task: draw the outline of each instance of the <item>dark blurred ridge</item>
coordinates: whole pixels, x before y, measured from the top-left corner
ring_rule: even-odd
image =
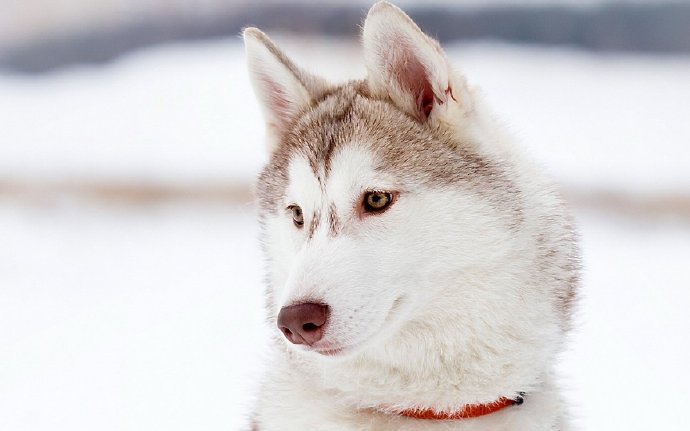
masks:
[[[0,177],[0,202],[7,200],[42,206],[51,205],[61,202],[136,207],[172,203],[241,206],[251,205],[254,201],[252,184],[243,182],[218,182],[185,184],[150,181],[77,179],[52,181],[4,178]],[[563,192],[568,202],[574,208],[591,210],[631,218],[640,218],[673,221],[690,225],[690,195],[684,192],[662,191],[650,194],[602,188],[592,188],[564,187]]]
[[[406,10],[423,29],[443,41],[484,39],[548,45],[567,45],[597,51],[630,51],[664,53],[690,53],[690,4],[645,5],[641,4],[615,4],[586,8],[573,8],[558,6],[507,6],[483,8],[462,8],[420,7]],[[238,35],[242,28],[249,25],[256,25],[267,31],[283,31],[356,37],[366,9],[358,6],[270,5],[238,6],[229,5],[224,11],[212,14],[176,14],[144,19],[113,29],[76,29],[71,33],[13,48],[0,53],[0,68],[17,72],[40,73],[72,64],[87,63],[103,63],[131,50],[165,42],[205,39]]]

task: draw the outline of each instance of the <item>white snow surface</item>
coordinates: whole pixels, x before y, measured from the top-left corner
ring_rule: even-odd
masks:
[[[252,209],[194,208],[151,208],[132,212],[98,208],[55,207],[49,210],[1,205],[0,214],[0,280],[0,429],[7,431],[70,430],[239,430],[251,405],[251,384],[257,374],[265,334],[262,324],[260,261]]]
[[[74,200],[34,203],[0,197],[0,381],[0,431],[148,430],[240,430],[251,410],[252,398],[272,324],[263,323],[262,268],[254,210],[252,206],[171,203],[124,206]],[[76,68],[41,77],[0,76],[0,180],[41,181],[156,181],[166,183],[250,183],[265,159],[261,146],[263,127],[246,75],[241,45],[236,39],[160,47],[135,53],[101,68]],[[690,192],[690,125],[686,101],[690,99],[690,58],[635,56],[602,56],[572,51],[484,44],[450,46],[449,55],[474,83],[482,86],[498,113],[509,122],[527,148],[568,188],[617,190],[629,193]],[[577,326],[559,369],[580,430],[687,430],[684,406],[690,397],[690,378],[685,368],[690,361],[690,290],[690,222],[662,222],[577,209],[583,249],[584,279]],[[358,48],[349,42],[278,38],[292,55],[308,68],[339,79],[364,73]]]

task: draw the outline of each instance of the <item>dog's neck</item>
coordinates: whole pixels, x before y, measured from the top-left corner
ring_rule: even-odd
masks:
[[[520,392],[531,393],[541,387],[556,351],[552,343],[534,343],[529,350],[524,347],[525,342],[517,337],[493,340],[481,335],[490,332],[479,329],[474,336],[468,332],[458,337],[458,328],[454,326],[443,327],[411,323],[404,327],[386,342],[367,347],[366,351],[341,358],[324,357],[294,353],[288,362],[301,373],[314,379],[313,384],[338,395],[339,399],[355,406],[377,408],[381,406],[389,406],[401,409],[418,408],[429,408],[439,411],[455,411],[465,405],[490,403],[502,397],[512,399]],[[462,326],[462,319],[459,315],[456,319]]]
[[[521,405],[524,401],[524,392],[521,392],[514,398],[501,397],[494,401],[489,403],[479,404],[470,404],[462,406],[454,411],[438,411],[431,408],[411,408],[400,410],[383,410],[384,413],[416,419],[435,420],[454,420],[471,419],[491,414],[512,406]]]
[[[514,399],[523,391],[529,393],[539,389],[543,379],[535,375],[536,370],[530,367],[515,367],[512,372],[495,372],[497,376],[476,373],[474,368],[469,368],[465,357],[458,355],[455,360],[422,353],[432,351],[420,346],[416,352],[400,352],[392,357],[399,361],[392,361],[390,357],[383,361],[381,357],[372,358],[362,355],[349,358],[330,358],[306,360],[300,355],[291,355],[291,368],[295,368],[300,375],[308,376],[314,387],[319,387],[325,392],[335,394],[338,400],[356,408],[367,408],[397,412],[416,410],[430,410],[452,414],[462,410],[465,406],[490,404],[500,399]],[[496,370],[504,368],[503,364],[493,364]]]

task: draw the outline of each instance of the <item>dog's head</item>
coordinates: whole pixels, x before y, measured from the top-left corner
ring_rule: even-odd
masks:
[[[554,303],[545,292],[529,286],[536,260],[532,229],[533,220],[525,220],[525,204],[512,162],[497,142],[502,136],[483,123],[488,120],[476,113],[475,101],[462,76],[454,73],[438,43],[424,34],[403,12],[388,3],[379,3],[370,10],[364,25],[362,38],[368,78],[335,86],[298,68],[260,30],[249,28],[244,33],[251,79],[266,119],[270,160],[257,183],[264,248],[269,264],[269,314],[291,346],[308,356],[347,356],[354,353],[374,355],[393,343],[402,350],[435,340],[436,350],[441,342],[446,353],[494,354],[526,343],[521,337],[538,337],[558,326]]]

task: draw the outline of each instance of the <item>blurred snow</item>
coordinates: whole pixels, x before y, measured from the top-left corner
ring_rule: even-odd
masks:
[[[205,45],[173,46],[134,54],[108,67],[75,69],[41,78],[18,76],[0,77],[0,116],[4,121],[0,146],[0,173],[3,177],[76,178],[111,178],[125,177],[143,180],[179,181],[244,179],[253,176],[263,159],[263,153],[256,148],[263,135],[263,124],[258,114],[246,73],[242,48],[235,40]]]
[[[242,46],[235,39],[202,44],[174,45],[135,53],[103,69],[77,68],[40,78],[0,75],[0,116],[3,120],[0,145],[0,177],[69,178],[127,178],[181,182],[245,180],[255,174],[265,159],[261,147],[263,124],[245,70]],[[604,56],[580,52],[484,44],[448,46],[449,57],[468,75],[471,83],[482,88],[494,107],[521,138],[527,149],[547,166],[561,183],[577,188],[604,187],[637,192],[690,190],[690,124],[687,120],[686,100],[690,100],[690,58],[639,56]],[[332,41],[328,42],[278,37],[287,50],[306,68],[334,79],[364,76],[360,51],[354,43]]]
[[[690,57],[668,57],[594,54],[577,51],[499,46],[472,45],[450,50],[450,55],[473,83],[482,87],[495,108],[522,139],[523,143],[563,185],[584,189],[601,187],[638,192],[690,190],[690,122],[686,121],[688,112],[686,101],[690,98]]]
[[[263,323],[261,260],[252,206],[201,204],[96,205],[89,201],[61,200],[35,205],[5,197],[0,200],[0,310],[0,430],[238,430],[251,409],[251,393],[261,369],[264,345],[270,331]],[[37,78],[0,75],[0,180],[55,182],[66,180],[180,183],[250,183],[265,159],[261,144],[263,126],[246,76],[242,49],[236,39],[197,44],[173,45],[135,53],[103,68],[76,68]],[[449,55],[485,93],[501,116],[508,120],[525,145],[568,189],[614,189],[630,193],[690,192],[690,130],[685,103],[690,97],[690,58],[611,56],[501,45],[451,45]],[[623,218],[579,209],[577,213],[584,251],[585,281],[578,327],[561,368],[580,429],[685,430],[684,404],[690,397],[690,377],[683,371],[690,360],[689,332],[690,230],[686,222],[659,223],[641,218]],[[330,77],[362,76],[361,54],[355,44],[340,42],[277,38],[302,65]]]
[[[690,317],[686,310],[690,302],[690,293],[687,288],[690,277],[690,230],[687,225],[661,224],[638,220],[634,221],[604,216],[600,213],[578,212],[577,217],[583,254],[584,278],[578,322],[570,346],[560,367],[575,421],[581,430],[687,430],[684,406],[690,397],[690,377],[684,371],[690,361],[690,345],[688,341]]]

